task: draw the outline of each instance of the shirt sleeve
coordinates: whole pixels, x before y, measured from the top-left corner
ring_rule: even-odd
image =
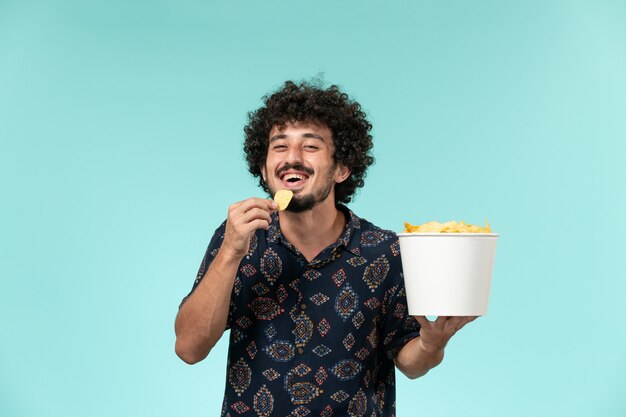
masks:
[[[409,341],[419,336],[420,326],[416,319],[408,314],[408,310],[406,297],[406,293],[399,251],[393,253],[391,260],[390,277],[391,284],[385,294],[382,306],[382,311],[384,319],[381,337],[383,341],[383,348],[386,355],[389,359],[395,359],[403,346]]]
[[[223,242],[226,222],[225,220],[215,231],[207,248],[197,273],[191,290],[182,300],[179,306],[179,310],[193,293],[204,277],[209,267],[210,266]],[[229,312],[226,329],[230,328],[231,319],[233,311],[233,302],[231,297]]]

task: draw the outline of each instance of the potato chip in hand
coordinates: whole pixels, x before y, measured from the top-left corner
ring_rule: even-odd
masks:
[[[290,190],[286,190],[282,189],[284,190],[279,190],[274,196],[274,200],[278,205],[279,212],[280,211],[285,210],[289,204],[293,196],[293,192]]]

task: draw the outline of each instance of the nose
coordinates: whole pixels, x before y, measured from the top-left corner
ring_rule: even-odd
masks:
[[[286,162],[293,165],[294,164],[302,164],[303,161],[302,156],[302,151],[300,147],[298,146],[290,146],[288,152],[286,156],[287,160],[284,162]]]

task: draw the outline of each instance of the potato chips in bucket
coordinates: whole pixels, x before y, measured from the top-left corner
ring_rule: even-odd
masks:
[[[499,235],[492,233],[488,222],[485,227],[466,224],[462,222],[449,222],[445,223],[429,222],[416,227],[405,222],[405,232],[398,234],[403,267],[409,314],[431,316],[481,316],[486,314],[487,310],[497,239]]]

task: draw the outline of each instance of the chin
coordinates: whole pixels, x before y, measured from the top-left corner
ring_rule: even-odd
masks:
[[[295,196],[291,201],[286,210],[293,213],[299,213],[307,211],[312,210],[317,203],[318,203],[315,199],[313,195],[310,194],[299,197]]]

